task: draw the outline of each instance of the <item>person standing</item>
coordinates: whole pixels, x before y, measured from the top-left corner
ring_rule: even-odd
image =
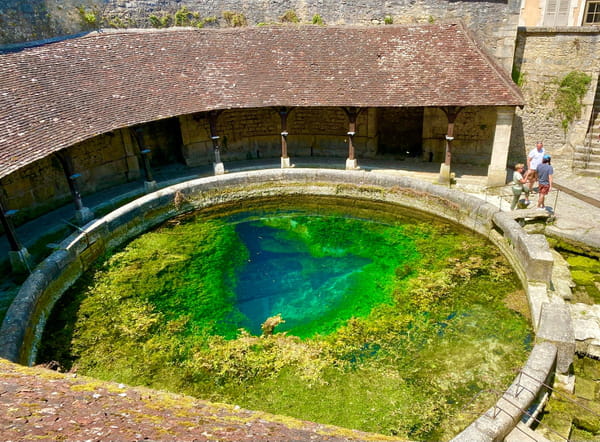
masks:
[[[545,155],[545,152],[542,141],[538,141],[535,148],[530,151],[527,158],[527,168],[526,177],[529,184],[529,189],[533,191],[535,183],[537,180],[537,166],[542,163],[543,156]]]
[[[511,205],[510,210],[514,210],[518,203],[522,193],[525,193],[525,205],[529,205],[529,189],[525,183],[527,183],[527,179],[523,175],[525,168],[524,164],[519,163],[514,166],[513,181],[512,191],[513,193],[513,199]]]
[[[551,163],[551,159],[550,155],[544,155],[541,164],[537,166],[537,173],[539,185],[539,194],[537,206],[538,209],[545,210],[545,197],[550,191],[552,186],[553,176],[553,168],[550,163]]]

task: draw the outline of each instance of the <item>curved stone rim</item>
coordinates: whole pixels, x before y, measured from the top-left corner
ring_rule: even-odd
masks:
[[[553,260],[545,236],[527,234],[515,220],[492,205],[472,195],[408,177],[375,172],[320,169],[269,169],[260,171],[242,172],[192,180],[161,189],[130,202],[101,218],[92,221],[60,243],[60,247],[38,266],[23,284],[7,313],[0,329],[0,356],[15,362],[30,364],[34,361],[37,346],[47,318],[54,304],[64,292],[99,256],[172,217],[212,205],[260,196],[317,195],[357,198],[389,203],[434,215],[468,228],[490,239],[509,259],[527,292],[534,328],[538,333],[546,329],[556,317],[546,312],[557,310],[544,308],[547,303],[546,289],[551,277]],[[546,381],[561,362],[561,350],[552,341],[561,341],[550,336],[545,341],[535,345],[522,372],[527,372],[526,381],[519,375],[496,404],[457,436],[454,440],[492,439],[503,438],[518,423],[524,410],[531,405]],[[562,359],[568,361],[569,346],[562,350]],[[566,329],[572,326],[567,318]]]

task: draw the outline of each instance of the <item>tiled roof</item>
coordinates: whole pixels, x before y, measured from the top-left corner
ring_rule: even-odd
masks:
[[[188,29],[107,31],[0,54],[0,178],[25,165],[88,138],[122,127],[178,115],[216,109],[274,106],[357,106],[366,107],[523,105],[523,97],[503,70],[483,52],[461,24],[355,27],[281,26],[211,30]]]

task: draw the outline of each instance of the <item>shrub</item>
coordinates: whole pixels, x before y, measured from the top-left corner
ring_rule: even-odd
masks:
[[[560,81],[558,90],[555,97],[555,105],[558,112],[562,119],[561,124],[566,133],[570,123],[576,118],[579,118],[581,114],[582,100],[589,87],[591,81],[591,77],[583,72],[577,71],[573,71],[568,74]]]
[[[322,18],[319,14],[315,14],[312,18],[312,24],[322,26],[324,25],[324,22]]]
[[[291,10],[287,10],[280,18],[281,23],[299,23],[299,19],[295,11]]]
[[[224,11],[223,16],[228,26],[233,27],[241,27],[247,25],[247,20],[244,14],[230,11]]]
[[[78,6],[77,9],[82,23],[85,29],[93,29],[98,27],[99,23],[99,16],[97,8],[90,10],[87,9],[83,6]]]

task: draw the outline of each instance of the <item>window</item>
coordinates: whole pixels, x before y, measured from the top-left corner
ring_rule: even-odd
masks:
[[[544,18],[544,22],[543,26],[553,27],[556,26],[568,26],[568,17],[570,4],[570,0],[547,0],[545,10]]]
[[[585,13],[584,18],[584,25],[596,25],[600,24],[600,1],[588,1],[587,4]]]

